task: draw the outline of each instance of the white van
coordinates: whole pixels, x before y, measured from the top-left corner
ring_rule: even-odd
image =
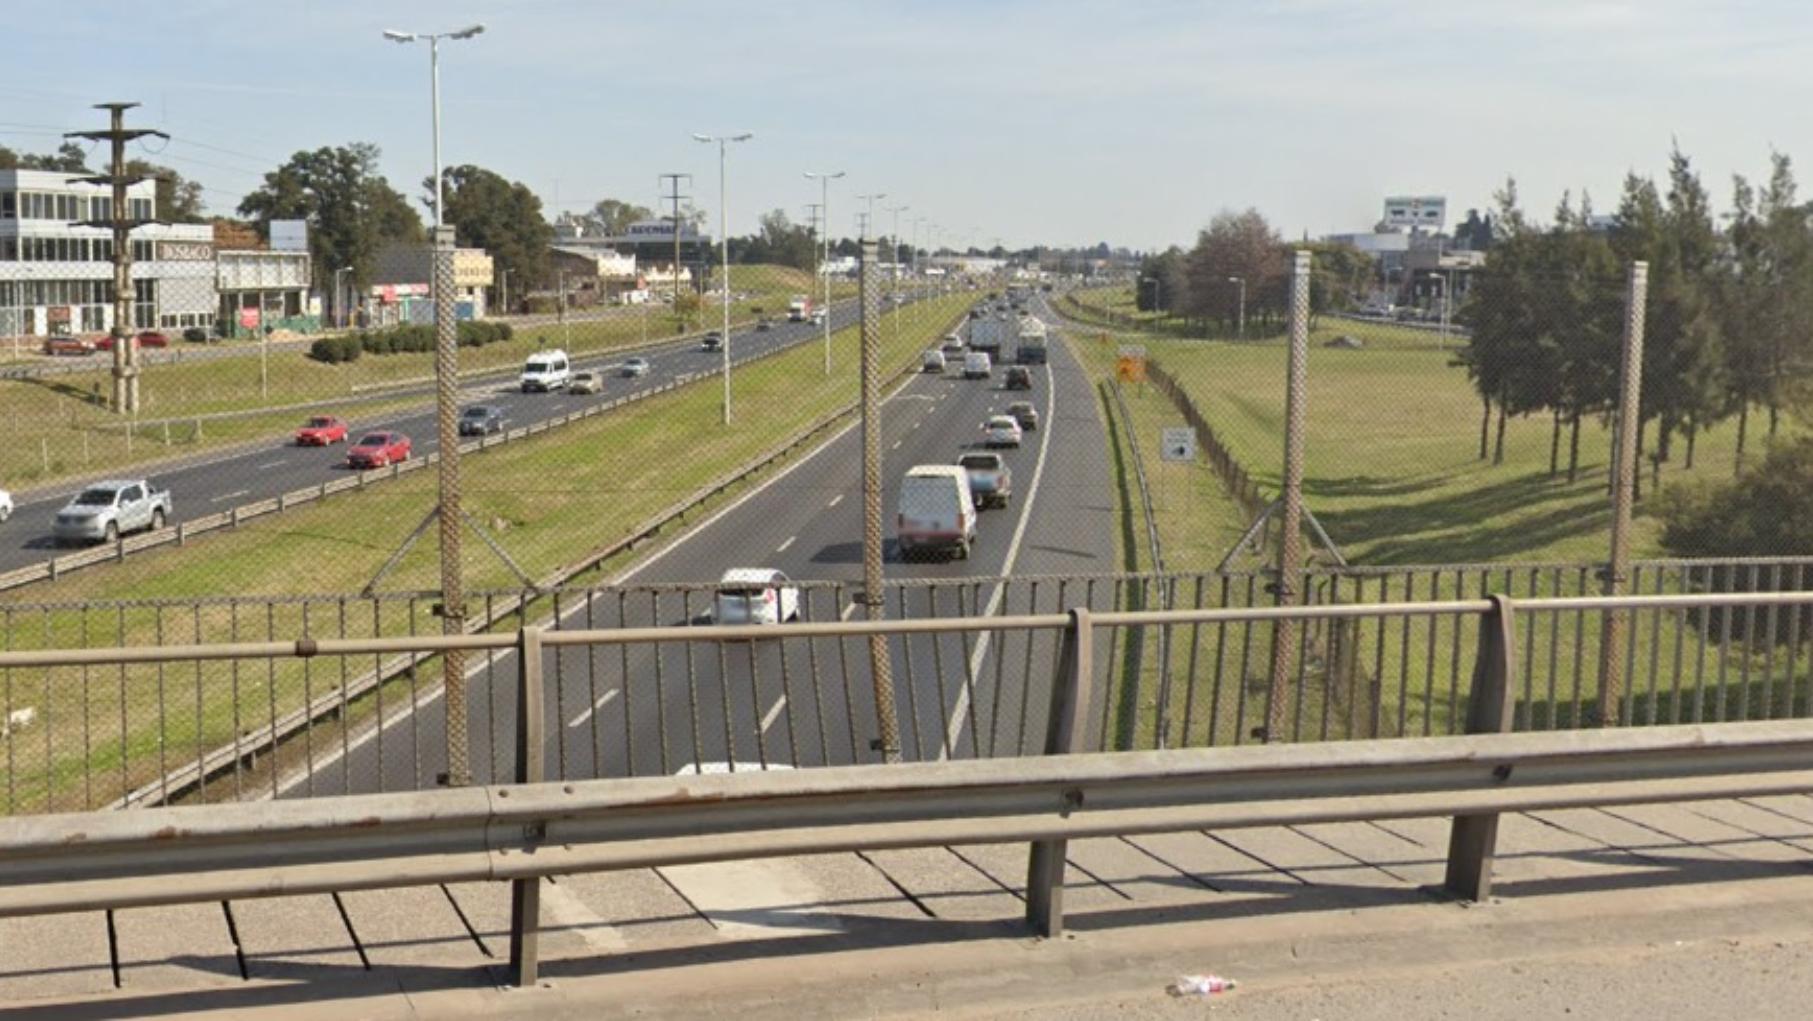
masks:
[[[976,535],[977,513],[974,505],[967,471],[959,465],[922,465],[911,468],[902,481],[898,496],[896,533],[902,560],[929,549],[949,550],[957,559],[968,559]]]
[[[971,350],[964,356],[963,375],[965,379],[989,379],[992,375],[992,365],[990,357],[986,352]]]
[[[562,349],[538,352],[530,356],[526,362],[520,377],[521,392],[548,392],[565,389],[571,381],[571,369],[568,357]]]
[[[928,350],[922,354],[921,366],[922,372],[933,373],[941,373],[945,371],[946,361],[944,354],[938,350]]]

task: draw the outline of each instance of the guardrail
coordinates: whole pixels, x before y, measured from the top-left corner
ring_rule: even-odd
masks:
[[[254,761],[324,717],[341,713],[388,681],[416,668],[435,653],[398,649],[406,654],[390,659],[297,708],[290,710],[177,768],[126,793],[107,807],[118,808],[164,803],[183,796],[208,779],[245,762]],[[592,550],[573,563],[556,569],[532,590],[507,593],[500,599],[485,599],[483,612],[468,617],[467,633],[484,633],[523,609],[547,590],[555,589],[596,566],[647,543],[733,487],[765,471],[856,411],[859,402],[851,402],[798,430],[759,456],[706,483],[679,501],[632,528],[626,536]],[[687,374],[654,391],[608,403],[460,447],[462,453],[496,445],[516,434],[526,435],[606,411],[615,406],[685,385],[704,374]],[[888,388],[915,374],[917,362],[910,359],[882,385]],[[434,463],[435,456],[392,467],[390,475]],[[280,497],[275,507],[262,506],[261,514],[286,509]],[[362,474],[356,485],[363,488]]]
[[[235,528],[243,522],[323,499],[327,496],[405,474],[438,463],[438,452],[423,457],[263,499],[197,518],[187,519],[158,531],[123,536],[114,544],[93,547],[0,574],[0,592],[44,581],[55,581],[69,572],[108,562],[123,562],[128,554],[172,544],[181,545],[194,536],[225,528]],[[685,374],[654,388],[460,445],[462,455],[535,436],[630,404],[676,390],[699,379],[717,374],[713,371]],[[764,353],[732,360],[733,368],[781,354],[816,339],[816,335]]]
[[[1158,611],[800,625],[826,637],[1025,628],[1060,632],[1063,650],[1050,679],[1040,757],[545,783],[544,659],[564,647],[607,647],[671,637],[671,629],[548,631],[394,639],[0,653],[0,667],[383,653],[405,649],[514,649],[524,666],[517,690],[514,784],[246,805],[0,819],[0,916],[487,880],[512,882],[511,968],[513,981],[524,986],[537,980],[540,879],[570,873],[776,856],[984,842],[1029,841],[1026,919],[1035,932],[1050,936],[1063,931],[1066,841],[1082,837],[1413,817],[1453,817],[1443,886],[1456,898],[1488,898],[1500,812],[1813,791],[1813,721],[1798,720],[1510,735],[1518,605],[1495,599],[1404,606],[1278,607],[1231,611]],[[1240,617],[1364,616],[1386,611],[1479,617],[1482,651],[1474,669],[1466,736],[1144,752],[1086,753],[1094,636],[1099,629]],[[1637,609],[1661,599],[1675,606],[1708,606],[1707,597],[1585,598],[1533,601],[1521,609]],[[696,628],[698,640],[746,644],[773,631],[749,626]],[[1716,605],[1806,603],[1813,593],[1715,599]]]

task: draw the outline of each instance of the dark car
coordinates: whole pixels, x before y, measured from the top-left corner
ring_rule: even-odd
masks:
[[[1030,370],[1022,366],[1009,366],[1005,372],[1003,384],[1004,389],[1013,390],[1030,390],[1032,386],[1032,378]]]
[[[756,331],[769,331],[772,327],[772,323],[770,319],[763,317],[756,322]]]
[[[477,436],[503,431],[505,422],[502,410],[496,406],[486,405],[474,405],[463,410],[458,421],[458,431],[463,436]]]
[[[1037,430],[1039,421],[1038,413],[1034,405],[1030,402],[1021,401],[1010,403],[1005,412],[1016,420],[1023,430],[1030,431]]]
[[[718,331],[714,330],[706,333],[702,338],[701,349],[707,352],[715,352],[721,350],[723,342],[722,334]]]

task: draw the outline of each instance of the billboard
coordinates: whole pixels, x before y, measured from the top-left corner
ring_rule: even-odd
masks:
[[[608,240],[619,241],[643,241],[672,240],[676,231],[671,217],[633,222],[625,227],[620,237]],[[683,221],[680,226],[679,235],[682,242],[696,241],[699,237],[697,228],[693,223]]]
[[[1386,198],[1384,202],[1384,221],[1387,226],[1400,227],[1417,227],[1440,231],[1445,226],[1445,196],[1400,196]]]
[[[306,220],[272,220],[269,224],[269,234],[270,248],[275,251],[308,251],[308,229]]]

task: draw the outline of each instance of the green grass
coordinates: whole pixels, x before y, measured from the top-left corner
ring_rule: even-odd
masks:
[[[833,335],[836,371],[823,375],[821,348],[811,343],[736,370],[737,423],[720,425],[718,384],[709,380],[531,439],[467,457],[463,463],[465,506],[534,577],[541,577],[625,536],[632,528],[855,397],[857,382],[854,328]],[[200,540],[184,548],[164,548],[28,590],[36,601],[71,605],[69,612],[6,611],[5,644],[12,649],[286,638],[301,634],[396,635],[437,630],[428,599],[341,602],[332,596],[274,604],[262,615],[199,601],[178,611],[142,606],[90,610],[81,604],[106,600],[210,597],[224,593],[346,593],[360,590],[434,503],[436,474],[430,469]],[[369,669],[372,661],[317,661],[4,672],[0,679],[4,706],[37,708],[40,722],[7,748],[11,812],[92,806],[244,731]],[[926,303],[906,313],[899,338],[883,330],[884,365],[905,366],[969,304],[962,295]],[[435,589],[437,548],[432,531],[385,582],[384,592]],[[464,547],[469,588],[510,588],[515,576],[470,535]],[[378,706],[375,698],[337,726],[319,728],[336,741]],[[410,693],[407,679],[383,689],[391,704]],[[629,562],[623,557],[602,566],[608,571]]]

